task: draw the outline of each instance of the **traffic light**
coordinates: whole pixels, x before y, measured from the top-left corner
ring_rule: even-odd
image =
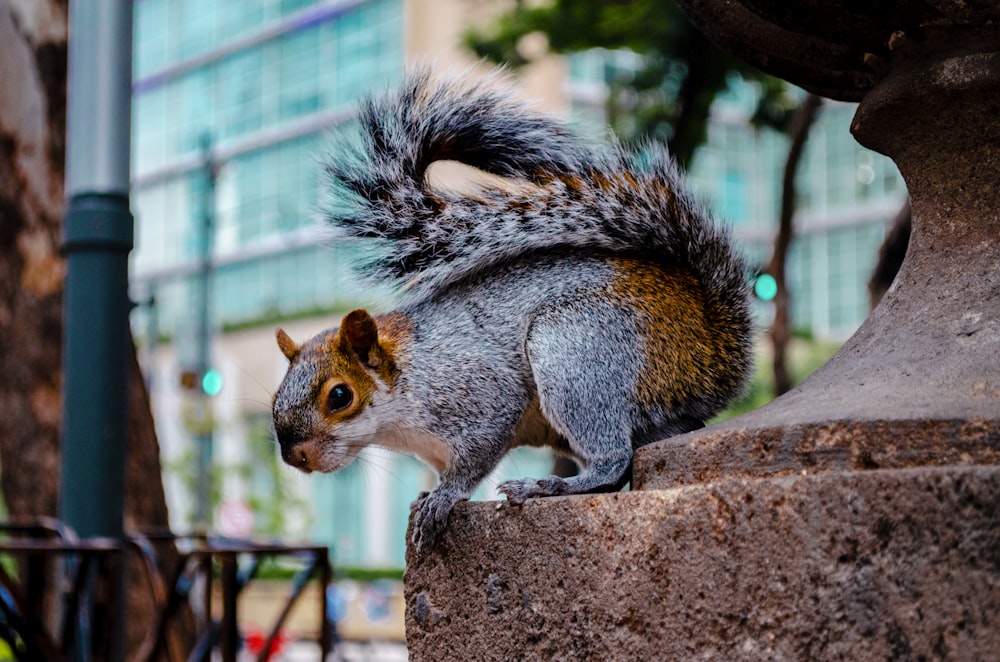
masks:
[[[753,285],[753,290],[756,297],[762,301],[768,302],[774,300],[778,291],[777,281],[770,273],[762,272],[755,277]]]
[[[223,385],[223,378],[220,371],[214,368],[206,370],[201,379],[201,389],[206,395],[213,396],[217,395],[221,392]]]
[[[179,380],[181,388],[185,390],[192,391],[199,390],[206,395],[211,396],[217,395],[221,392],[223,385],[223,377],[221,371],[211,368],[202,373],[196,370],[186,369],[181,371]]]
[[[187,390],[194,390],[198,388],[200,384],[200,376],[198,372],[193,370],[182,370],[179,377],[179,382],[182,389]]]

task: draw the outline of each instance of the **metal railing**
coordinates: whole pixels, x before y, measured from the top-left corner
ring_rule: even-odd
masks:
[[[268,660],[288,617],[310,582],[319,582],[318,631],[319,659],[325,659],[332,646],[325,591],[332,578],[327,546],[271,544],[206,535],[178,535],[168,531],[149,531],[126,536],[124,550],[139,557],[156,612],[153,625],[134,659],[207,662],[215,650],[224,662],[235,662],[242,643],[238,618],[239,596],[256,577],[263,561],[270,559],[296,560],[297,566],[277,618],[269,630],[257,660]],[[108,656],[106,638],[92,638],[93,609],[119,610],[124,601],[118,600],[122,543],[111,539],[80,539],[60,521],[46,518],[24,523],[0,523],[0,554],[17,562],[0,564],[0,638],[7,642],[16,660],[100,660]],[[171,644],[170,629],[179,627],[184,605],[190,605],[195,613],[195,641],[188,651]],[[157,549],[167,543],[177,550],[175,559],[167,563]],[[96,595],[110,596],[111,600],[95,601]],[[116,618],[114,612],[101,615]],[[221,604],[212,604],[217,595]]]
[[[79,540],[71,530],[59,521],[49,518],[41,518],[32,522],[0,524],[0,532],[6,539],[0,541],[0,551],[13,557],[15,564],[0,564],[0,636],[8,642],[17,660],[56,660],[72,659],[75,651],[94,651],[91,633],[93,595],[99,590],[114,592],[112,567],[118,562],[120,546],[116,539],[93,539]],[[44,600],[53,577],[58,574],[58,603],[50,609]],[[53,561],[57,558],[65,560],[57,574]],[[108,651],[98,650],[97,657],[107,656]]]

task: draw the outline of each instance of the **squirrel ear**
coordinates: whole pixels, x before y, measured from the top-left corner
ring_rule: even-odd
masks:
[[[356,353],[362,362],[372,367],[376,367],[379,363],[379,356],[377,351],[378,330],[374,320],[365,309],[357,309],[347,314],[343,320],[340,329],[341,343],[344,344]]]
[[[289,361],[291,361],[299,354],[299,347],[288,335],[283,329],[279,328],[276,331],[276,337],[279,348]]]

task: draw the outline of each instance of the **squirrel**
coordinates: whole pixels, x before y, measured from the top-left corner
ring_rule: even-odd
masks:
[[[273,399],[274,427],[283,461],[304,471],[334,472],[371,444],[414,454],[435,469],[440,480],[434,490],[420,494],[412,506],[410,542],[419,550],[435,544],[455,503],[466,500],[512,446],[545,444],[573,457],[581,467],[578,476],[506,481],[497,488],[515,505],[529,498],[620,490],[630,481],[633,451],[648,443],[699,428],[744,389],[751,367],[751,321],[747,265],[734,249],[727,230],[714,224],[684,188],[674,160],[659,146],[632,153],[615,141],[586,143],[558,121],[514,100],[508,77],[498,70],[477,83],[435,76],[425,68],[407,74],[399,90],[369,97],[359,108],[360,140],[339,145],[323,163],[331,196],[322,213],[341,237],[375,242],[374,256],[358,270],[373,283],[402,285],[399,305],[376,318],[364,309],[351,311],[340,324],[299,345],[279,328],[276,341],[290,366]],[[460,162],[517,184],[485,187],[471,194],[436,189],[427,182],[428,165],[447,160]]]

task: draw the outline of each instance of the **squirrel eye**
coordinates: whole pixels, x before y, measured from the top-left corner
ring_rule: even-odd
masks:
[[[330,411],[335,411],[343,409],[349,406],[353,400],[353,394],[350,388],[345,384],[338,384],[331,389],[327,397],[327,404]]]

